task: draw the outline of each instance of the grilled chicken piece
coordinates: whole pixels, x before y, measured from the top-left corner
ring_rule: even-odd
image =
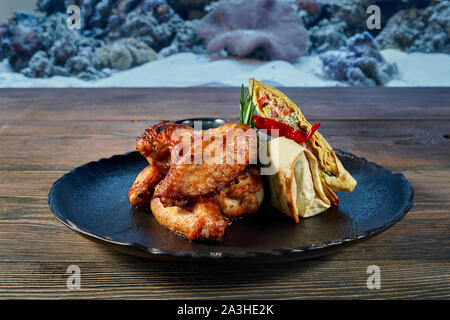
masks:
[[[243,172],[250,162],[256,159],[257,151],[257,141],[256,132],[246,125],[229,122],[220,127],[204,131],[200,138],[195,138],[190,150],[170,166],[168,173],[155,190],[155,196],[181,199],[188,198],[194,198],[214,193],[219,191],[235,179]]]
[[[262,203],[264,197],[264,193],[261,176],[258,168],[249,168],[249,170],[240,175],[228,186],[224,188],[219,192],[217,193],[215,197],[223,215],[230,219],[242,216],[256,213]]]
[[[166,174],[171,163],[172,153],[179,152],[176,146],[181,143],[186,143],[187,139],[191,144],[191,137],[193,134],[193,129],[190,127],[173,123],[169,121],[165,121],[156,125],[150,126],[144,132],[141,137],[137,138],[136,143],[136,148],[148,160],[149,164],[137,177],[133,185],[129,191],[129,202],[134,207],[143,210],[148,210],[150,206],[150,201],[151,195],[155,186]]]
[[[225,229],[230,223],[227,218],[222,215],[219,207],[214,197],[200,197],[192,200],[186,205],[182,206],[184,203],[171,203],[171,200],[163,199],[153,196],[151,200],[151,209],[156,220],[163,226],[191,240],[221,241],[223,237]]]
[[[231,224],[227,218],[230,219],[249,214],[253,214],[257,212],[262,202],[264,194],[261,177],[258,168],[250,168],[248,172],[244,172],[229,185],[216,194],[205,197],[186,199],[158,198],[154,196],[151,201],[151,207],[153,214],[159,223],[171,230],[184,236],[190,240],[198,239],[212,241],[221,241],[224,232],[227,226]]]
[[[150,206],[150,201],[151,195],[153,191],[154,186],[163,178],[163,176],[158,167],[154,165],[149,165],[140,172],[128,193],[128,198],[131,205],[136,208],[142,210],[148,210]]]
[[[195,131],[191,127],[184,125],[174,123],[170,121],[164,121],[156,125],[149,126],[142,135],[142,136],[136,139],[136,149],[150,162],[148,163],[157,165],[162,173],[166,174],[172,162],[172,158],[175,154],[178,157],[182,156],[178,153],[184,149],[181,146],[175,147],[181,143],[189,145],[192,143],[192,137]]]
[[[142,136],[137,139],[136,147],[150,163],[138,176],[129,193],[129,201],[134,207],[145,210],[150,206],[153,214],[160,224],[190,240],[221,241],[226,228],[231,224],[228,219],[257,212],[263,197],[263,190],[259,171],[255,168],[243,173],[251,161],[256,159],[257,149],[256,133],[248,126],[229,122],[219,128],[196,132],[190,127],[167,121],[147,128]]]

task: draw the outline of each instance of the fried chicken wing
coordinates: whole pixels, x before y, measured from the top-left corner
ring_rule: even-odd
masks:
[[[153,196],[151,200],[151,209],[156,220],[163,226],[191,240],[221,241],[223,237],[225,229],[230,223],[227,218],[222,215],[219,207],[214,197],[200,197],[196,199],[192,199],[189,204],[185,205],[178,203],[171,203],[171,201],[165,201],[160,198]]]
[[[241,174],[228,186],[224,188],[216,194],[216,199],[223,215],[230,219],[246,215],[257,213],[259,208],[262,203],[264,197],[264,193],[261,176],[258,168],[250,168],[248,171]]]
[[[150,206],[150,198],[153,191],[154,187],[163,177],[163,176],[158,167],[153,165],[149,165],[140,172],[128,193],[128,197],[130,204],[134,207],[138,209],[144,210],[148,210]]]
[[[156,125],[149,126],[142,135],[136,139],[136,149],[145,157],[146,157],[149,163],[157,165],[162,173],[166,174],[172,162],[172,155],[175,147],[180,143],[185,143],[190,145],[194,131],[191,127],[184,125],[174,123],[170,121],[164,121]],[[178,152],[179,149],[174,150]]]
[[[156,197],[183,198],[193,198],[217,192],[239,176],[256,156],[257,152],[257,141],[256,132],[246,125],[229,122],[218,128],[207,130],[199,138],[195,138],[190,151],[186,153],[175,162],[171,166],[167,174],[155,191]]]
[[[221,241],[226,228],[232,223],[227,219],[257,212],[264,195],[259,170],[251,167],[248,172],[243,172],[257,155],[257,142],[256,133],[249,126],[230,122],[217,128],[204,131],[195,131],[190,127],[167,121],[147,128],[142,136],[136,139],[136,148],[150,163],[138,176],[129,192],[129,200],[133,207],[146,210],[150,207],[155,218],[163,226],[191,240]]]

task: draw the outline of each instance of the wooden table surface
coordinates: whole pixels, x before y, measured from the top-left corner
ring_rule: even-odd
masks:
[[[284,91],[302,106],[303,113],[313,122],[321,121],[321,131],[333,146],[365,157],[397,172],[402,172],[415,188],[414,207],[405,218],[383,233],[369,240],[331,255],[311,260],[272,265],[247,265],[243,266],[165,263],[155,262],[118,253],[84,238],[68,229],[55,219],[47,205],[47,194],[52,183],[70,169],[90,161],[133,150],[135,138],[148,125],[162,119],[175,119],[195,117],[222,117],[236,120],[238,113],[239,88],[189,88],[181,89],[0,89],[0,298],[140,298],[161,299],[184,298],[280,298],[287,299],[310,298],[450,298],[450,138],[450,88],[289,88]],[[81,290],[69,290],[66,285],[68,265],[77,264],[81,270]],[[369,290],[366,286],[368,265],[379,265],[381,272],[381,290]]]

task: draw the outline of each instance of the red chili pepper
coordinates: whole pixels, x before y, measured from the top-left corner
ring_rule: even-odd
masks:
[[[290,139],[300,144],[309,140],[318,128],[320,125],[320,123],[314,124],[309,131],[305,132],[301,130],[298,130],[278,121],[271,119],[265,118],[258,116],[253,116],[253,121],[256,128],[261,129],[265,129],[269,131],[269,135],[271,130],[275,129],[279,131],[279,135]]]
[[[257,100],[258,105],[261,106],[263,105],[268,98],[266,94],[265,96],[264,96]]]

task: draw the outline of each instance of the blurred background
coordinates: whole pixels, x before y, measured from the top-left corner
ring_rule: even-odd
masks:
[[[239,86],[250,77],[278,86],[450,86],[450,1],[415,0],[135,0],[1,0],[0,5],[0,87],[177,87],[200,86]],[[66,11],[70,5],[78,6],[80,11]]]

